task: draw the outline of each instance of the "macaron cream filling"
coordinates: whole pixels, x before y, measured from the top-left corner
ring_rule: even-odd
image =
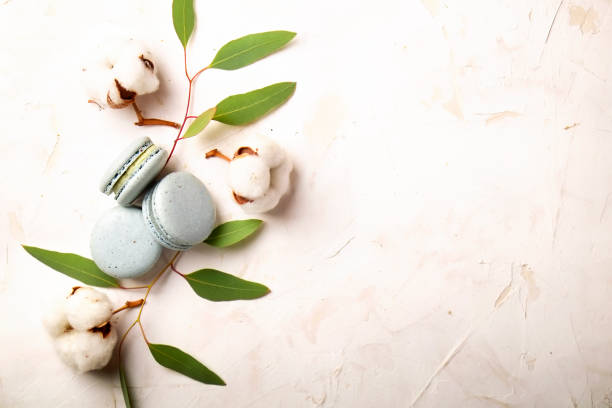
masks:
[[[103,192],[107,195],[111,194],[111,192],[115,191],[114,187],[117,182],[122,176],[125,172],[129,170],[132,164],[147,150],[152,146],[154,146],[152,142],[148,140],[131,155],[125,162],[114,174],[109,180],[105,187]]]
[[[156,155],[161,152],[161,148],[155,145],[151,144],[132,162],[124,172],[117,180],[111,188],[111,192],[113,192],[118,196],[122,191],[129,180],[150,160]]]

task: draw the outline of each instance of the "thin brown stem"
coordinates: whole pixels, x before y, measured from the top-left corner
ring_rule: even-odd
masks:
[[[161,119],[151,118],[144,118],[141,111],[138,107],[135,102],[132,105],[138,119],[134,124],[138,126],[167,126],[175,128],[179,128],[180,126],[178,123]]]
[[[152,288],[159,279],[165,272],[174,262],[177,259],[181,252],[177,252],[173,257],[169,263],[165,265],[148,286],[147,290],[143,299],[143,303],[140,307],[140,309],[136,320],[139,321],[141,317],[144,306]]]
[[[97,105],[100,110],[103,110],[103,107],[96,101],[92,99],[90,99],[86,102],[91,103]]]
[[[138,299],[140,300],[132,301],[127,301],[124,305],[117,309],[112,312],[112,314],[115,314],[124,310],[140,306],[144,303],[144,299]]]
[[[125,339],[131,330],[137,323],[138,321],[136,320],[132,322],[132,323],[122,336],[119,343],[118,350],[118,352],[119,360],[121,356],[122,346],[125,340]]]
[[[141,319],[142,312],[152,288],[165,272],[177,259],[182,252],[177,251],[170,261],[165,265],[150,283],[146,286],[147,290],[143,299],[138,300],[137,302],[140,302],[140,308],[138,314],[136,318],[129,327],[123,335],[119,343],[119,356],[121,355],[121,351],[123,343],[127,335],[136,324],[138,324],[145,340],[145,342],[149,343],[148,339],[147,339],[140,319]]]
[[[216,148],[210,151],[205,154],[205,158],[208,159],[212,157],[217,157],[229,162],[231,162],[231,159],[222,153],[217,149]]]
[[[145,289],[149,287],[147,286],[141,286],[129,287],[119,286],[120,289],[129,290],[141,289]]]

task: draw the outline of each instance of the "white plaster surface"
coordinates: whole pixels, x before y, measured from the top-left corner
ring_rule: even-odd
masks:
[[[205,386],[155,364],[137,330],[129,335],[125,355],[133,396],[138,407],[598,407],[612,407],[612,3],[607,0],[328,1],[196,1],[197,28],[189,47],[190,72],[208,64],[222,43],[245,34],[276,29],[295,30],[299,35],[284,51],[239,71],[207,71],[197,81],[192,113],[198,114],[227,96],[281,81],[298,81],[297,92],[287,104],[255,124],[238,128],[214,123],[203,135],[180,143],[170,167],[191,171],[206,183],[218,205],[218,222],[245,217],[229,195],[225,162],[202,158],[212,146],[230,150],[256,131],[276,140],[294,160],[293,191],[275,212],[264,215],[265,227],[251,242],[225,251],[201,246],[184,254],[177,266],[185,273],[208,266],[268,285],[273,292],[261,300],[215,303],[202,300],[175,274],[166,274],[154,288],[142,317],[150,341],[175,345],[197,357],[227,381],[227,387]],[[97,191],[98,179],[113,156],[132,138],[144,135],[169,148],[176,132],[169,128],[136,128],[132,111],[102,111],[87,102],[78,76],[84,60],[93,56],[94,37],[103,38],[114,26],[148,43],[161,71],[162,83],[159,93],[142,98],[140,105],[147,115],[182,120],[187,87],[183,71],[182,52],[171,22],[170,1],[1,0],[0,5],[0,142],[2,182],[0,229],[0,407],[123,407],[116,359],[102,372],[77,375],[59,361],[40,322],[43,305],[77,283],[35,261],[20,248],[20,243],[89,256],[89,232],[101,213],[115,203]],[[139,297],[139,291],[106,290],[116,306]],[[132,311],[122,313],[117,328],[124,330],[136,314]]]

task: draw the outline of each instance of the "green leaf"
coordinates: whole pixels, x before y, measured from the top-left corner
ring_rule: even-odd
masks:
[[[263,222],[262,220],[254,219],[249,219],[245,220],[237,220],[224,223],[216,227],[204,242],[209,245],[221,248],[233,245],[243,240],[255,232],[260,227]]]
[[[220,377],[190,355],[175,347],[167,345],[149,343],[148,346],[155,360],[161,365],[196,380],[207,384],[220,385],[225,385],[225,383]]]
[[[217,108],[215,107],[209,109],[201,114],[192,122],[187,130],[182,137],[182,139],[189,138],[195,136],[201,132],[208,124],[215,114]]]
[[[78,280],[88,285],[100,287],[120,287],[116,279],[106,274],[98,268],[98,266],[91,260],[75,254],[56,252],[30,246],[22,245],[25,250],[36,259],[59,272]]]
[[[253,121],[259,118],[286,101],[292,95],[296,87],[296,82],[282,82],[246,93],[234,95],[226,98],[217,105],[217,111],[213,118],[214,120],[231,125],[242,125]]]
[[[193,5],[193,0],[173,0],[172,7],[172,13],[174,28],[184,48],[185,48],[192,33],[195,23],[195,15]]]
[[[278,50],[295,37],[296,33],[287,31],[270,31],[248,35],[229,42],[220,49],[211,63],[209,68],[214,68],[226,70],[234,70],[251,64],[265,57]]]
[[[264,296],[270,292],[269,288],[259,283],[244,280],[223,272],[213,269],[202,269],[184,276],[189,284],[200,297],[213,301],[247,300],[254,299]]]
[[[123,366],[124,365],[120,365],[119,367],[120,381],[122,392],[123,395],[126,408],[130,408],[132,407],[131,400],[129,393],[126,376]]]

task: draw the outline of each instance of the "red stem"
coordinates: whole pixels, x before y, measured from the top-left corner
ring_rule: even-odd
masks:
[[[210,66],[210,65],[203,68],[195,74],[191,80],[192,80],[192,81],[196,79],[199,75],[210,67]]]
[[[175,268],[173,264],[171,266],[172,271],[173,271],[179,275],[184,278],[186,276],[180,272]]]
[[[189,84],[188,93],[188,97],[186,107],[185,116],[177,135],[175,139],[171,150],[165,164],[166,166],[169,161],[175,149],[177,144],[180,139],[181,134],[187,120],[187,117],[189,113],[190,104],[191,100],[191,94],[192,90],[193,80],[189,77],[187,69],[187,59],[186,48],[184,48],[184,62],[185,74],[188,80]]]
[[[198,117],[189,115],[189,110],[191,101],[191,97],[193,84],[195,80],[199,75],[210,67],[210,65],[205,67],[200,70],[191,78],[188,73],[187,62],[187,56],[186,47],[184,47],[184,66],[185,74],[189,84],[188,93],[188,97],[186,107],[185,116],[179,130],[165,164],[164,167],[167,165],[177,145],[178,141],[182,139],[181,134],[185,126],[187,119],[194,118]]]

